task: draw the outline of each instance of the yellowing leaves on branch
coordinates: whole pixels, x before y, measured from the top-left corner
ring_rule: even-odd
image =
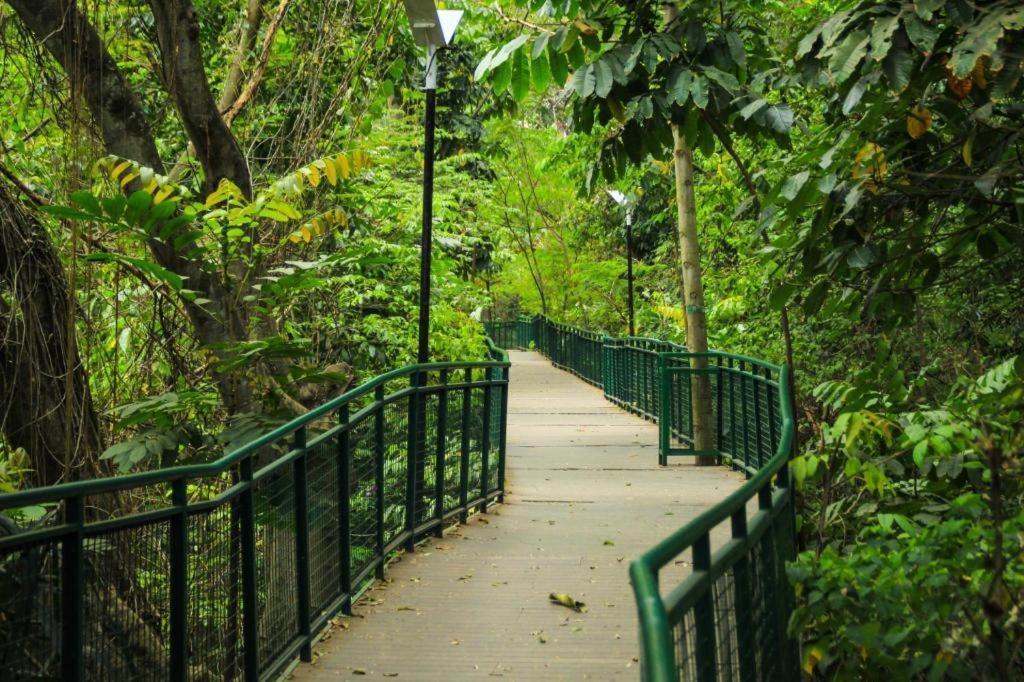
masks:
[[[878,184],[887,175],[887,163],[884,150],[878,144],[869,142],[862,147],[855,156],[852,176],[856,179],[864,180],[864,186],[872,191],[876,191]]]
[[[914,139],[920,139],[931,128],[933,120],[931,112],[920,105],[916,105],[909,113],[907,119],[907,130],[909,135]]]

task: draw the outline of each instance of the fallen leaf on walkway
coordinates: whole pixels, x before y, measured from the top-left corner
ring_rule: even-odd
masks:
[[[404,605],[397,608],[397,611],[416,611],[416,608],[412,606]]]
[[[606,546],[614,546],[615,544],[613,540],[608,539],[609,540],[606,540],[602,543]]]
[[[621,562],[620,563],[624,560],[625,557],[623,556],[619,556],[621,557],[617,557],[617,562]]]
[[[568,594],[562,593],[552,593],[548,595],[551,602],[574,610],[578,612],[583,612],[585,609],[585,603],[576,600]]]
[[[473,573],[468,573],[459,577],[458,581],[467,581],[473,577]]]
[[[460,644],[461,642],[460,640],[456,639],[452,639],[450,643],[452,646],[456,646]]]
[[[385,677],[398,677],[400,673],[395,672],[393,673],[383,673],[384,678]]]
[[[484,524],[488,524],[491,522],[487,519],[482,517],[480,519],[479,517],[479,522]]]
[[[365,675],[367,674],[366,670],[365,670],[361,668],[354,668],[351,672],[355,675]]]

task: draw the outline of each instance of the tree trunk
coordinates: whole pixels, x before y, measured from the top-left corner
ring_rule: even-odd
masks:
[[[692,151],[687,145],[678,125],[672,124],[675,184],[678,216],[677,224],[681,269],[681,277],[686,325],[687,347],[691,353],[703,353],[708,350],[707,329],[699,243],[697,232]],[[716,449],[715,436],[715,423],[712,406],[713,399],[709,375],[695,372],[691,377],[693,448],[698,451],[711,451]],[[664,15],[665,25],[669,26],[679,15],[674,1],[665,4]],[[690,366],[697,370],[704,370],[708,365],[706,357],[693,357]],[[712,456],[697,456],[697,465],[713,465],[718,459]]]
[[[678,126],[673,126],[675,183],[678,214],[678,235],[681,258],[681,275],[685,309],[687,348],[691,353],[705,353],[708,349],[706,316],[696,219],[692,152],[687,146]],[[693,440],[693,448],[698,451],[715,450],[714,418],[712,408],[712,394],[709,376],[703,372],[691,375]],[[708,366],[706,357],[692,357],[691,368],[702,370]],[[716,457],[700,456],[696,459],[699,465],[708,465],[716,463]]]
[[[72,0],[6,0],[32,34],[43,43],[68,76],[73,97],[83,98],[109,152],[164,173],[164,167],[141,104],[93,27]],[[251,196],[251,181],[244,155],[222,118],[207,83],[200,50],[197,18],[191,0],[152,0],[163,61],[163,74],[204,171],[204,187],[211,190],[223,177],[233,181],[246,195]],[[216,271],[175,251],[170,240],[151,239],[148,245],[157,263],[186,278],[189,288],[212,302],[202,307],[188,301],[184,302],[198,342],[224,357],[223,344],[248,339],[249,323],[241,292],[220,277]],[[252,389],[244,372],[218,373],[218,389],[227,412],[234,414],[252,410]]]
[[[15,192],[0,180],[0,289],[5,295],[0,301],[0,427],[9,447],[25,449],[33,469],[31,477],[33,485],[44,486],[68,480],[91,477],[101,472],[98,460],[102,442],[99,421],[94,409],[86,372],[79,357],[69,293],[63,266],[44,228],[20,202]]]

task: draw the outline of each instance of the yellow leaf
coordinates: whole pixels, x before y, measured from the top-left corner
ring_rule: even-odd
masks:
[[[316,188],[319,184],[321,178],[319,170],[316,165],[310,165],[309,168],[309,181],[312,187]]]
[[[973,138],[968,138],[965,142],[962,148],[962,156],[965,163],[970,168],[972,164],[972,154]]]
[[[308,226],[304,226],[298,231],[301,233],[303,240],[307,242],[307,243],[311,241],[312,237],[312,233]]]
[[[314,232],[318,235],[322,234],[324,229],[322,224],[319,219],[313,219],[311,223],[313,228]]]
[[[564,606],[578,612],[581,612],[585,610],[585,604],[564,593],[549,593],[549,599],[552,603]]]
[[[824,653],[820,647],[816,646],[812,646],[807,649],[804,658],[803,670],[809,675],[812,675],[815,668],[824,656]]]
[[[354,169],[358,171],[369,166],[370,164],[370,159],[368,154],[361,150],[357,150],[352,153],[352,160]]]
[[[302,190],[303,179],[303,175],[300,171],[293,174],[295,185],[295,190]]]
[[[852,171],[852,176],[856,179],[868,179],[863,185],[873,192],[877,189],[877,183],[871,180],[880,180],[884,178],[887,172],[887,164],[884,151],[878,144],[869,142],[864,145],[856,154]]]
[[[173,193],[173,187],[166,186],[159,189],[156,193],[154,197],[154,205],[160,204],[169,196]]]
[[[348,157],[343,154],[339,154],[334,161],[337,167],[339,175],[342,179],[347,179],[350,175],[350,166]]]
[[[110,175],[111,179],[115,181],[119,179],[120,175],[132,165],[130,161],[123,161],[118,164],[111,170]]]
[[[137,171],[133,171],[126,174],[121,178],[120,182],[120,186],[123,188],[127,186],[131,182],[139,177],[139,173]]]
[[[292,243],[297,243],[301,241],[301,237],[297,232],[289,235],[288,238]]]
[[[332,187],[336,185],[337,181],[337,171],[332,160],[326,159],[324,169],[325,175],[329,183]]]
[[[914,139],[920,139],[930,128],[932,124],[932,112],[919,105],[912,109],[907,118],[907,130],[910,136]]]
[[[593,35],[597,32],[595,28],[591,26],[581,19],[577,19],[574,23],[577,28],[581,34],[588,35]]]

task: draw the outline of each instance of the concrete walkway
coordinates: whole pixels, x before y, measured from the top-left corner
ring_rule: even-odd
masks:
[[[601,391],[554,367],[538,353],[512,352],[506,503],[428,543],[391,565],[387,581],[374,588],[356,605],[354,618],[338,618],[334,630],[315,648],[315,663],[299,665],[292,678],[305,682],[353,677],[410,680],[591,680],[636,679],[638,674],[636,612],[627,573],[629,561],[741,485],[743,477],[722,467],[693,467],[686,459],[665,469],[657,466],[657,427],[613,406],[603,398]],[[583,614],[549,603],[550,592],[567,593],[587,606]],[[674,569],[663,573],[663,585],[672,586],[690,567],[680,561]]]

